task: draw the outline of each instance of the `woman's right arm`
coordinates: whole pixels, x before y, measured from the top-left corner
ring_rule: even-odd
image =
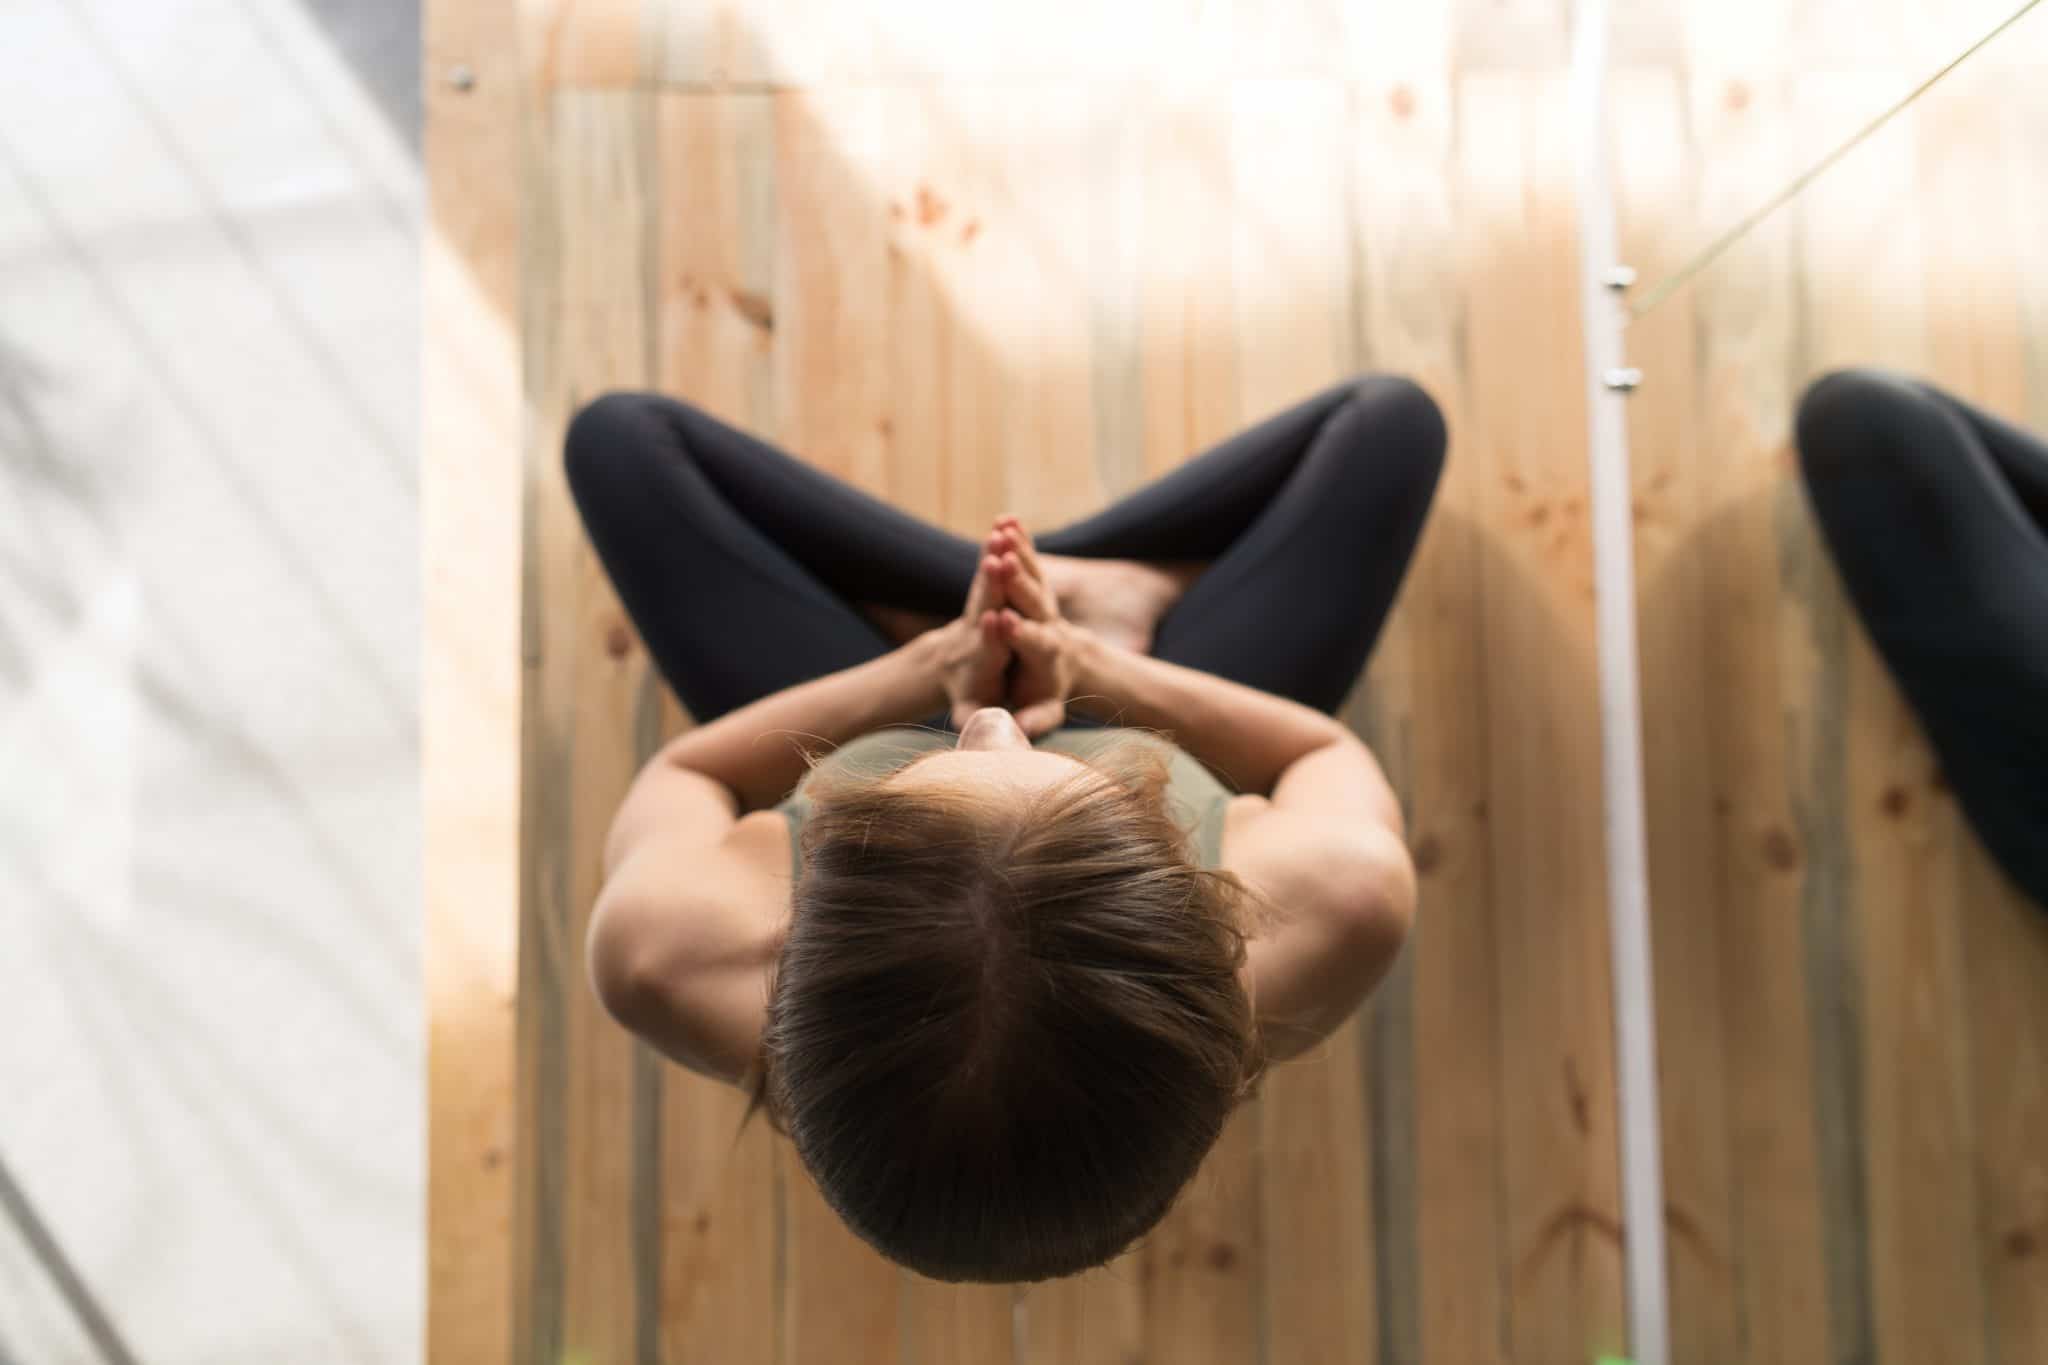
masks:
[[[1092,718],[1171,732],[1175,741],[1242,792],[1273,795],[1290,768],[1308,755],[1334,744],[1352,747],[1347,766],[1357,770],[1346,790],[1352,798],[1346,817],[1368,820],[1400,832],[1399,802],[1370,754],[1342,722],[1300,703],[1210,674],[1121,648],[1070,622],[1048,623],[1065,636],[1076,667],[1067,709]]]
[[[1335,719],[1288,699],[1088,638],[1074,638],[1076,686],[1068,706],[1085,714],[1172,732],[1176,742],[1245,791],[1269,795],[1268,807],[1236,827],[1224,850],[1224,865],[1260,894],[1266,912],[1248,943],[1246,975],[1270,1059],[1283,1060],[1309,1050],[1343,1023],[1393,966],[1411,924],[1417,893],[1398,800],[1367,746]]]
[[[739,818],[739,797],[722,782],[676,761],[680,741],[674,741],[643,768],[614,819],[604,853],[605,880],[589,923],[585,959],[590,982],[605,1010],[626,1028],[676,1063],[714,1078],[736,1083],[753,1063],[765,1021],[766,982],[788,906],[787,847],[776,839],[781,816]]]

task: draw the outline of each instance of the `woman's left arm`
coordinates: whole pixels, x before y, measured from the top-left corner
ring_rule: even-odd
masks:
[[[941,669],[947,650],[948,630],[930,631],[873,660],[786,688],[687,732],[666,746],[652,763],[687,769],[721,782],[736,796],[741,813],[770,806],[788,794],[807,771],[799,741],[809,741],[830,749],[881,727],[919,722],[946,708],[948,700]]]
[[[946,694],[939,667],[947,636],[935,630],[867,663],[786,689],[677,738],[642,769],[616,814],[604,850],[605,882],[590,920],[586,950],[589,976],[600,1000],[618,1021],[677,1063],[719,1079],[737,1081],[753,1061],[765,1016],[764,974],[772,961],[789,900],[788,877],[779,857],[770,870],[758,840],[742,840],[737,820],[744,809],[769,805],[795,784],[805,768],[794,741],[797,734],[835,744],[875,728],[928,716],[944,704]]]
[[[810,740],[832,748],[877,729],[920,721],[951,706],[957,716],[981,701],[1000,701],[1011,650],[998,636],[995,607],[1000,605],[1005,569],[990,555],[978,565],[960,617],[919,635],[878,658],[780,691],[696,728],[674,740],[649,766],[680,767],[716,780],[734,794],[741,812],[761,809],[781,800],[807,771],[798,740]]]

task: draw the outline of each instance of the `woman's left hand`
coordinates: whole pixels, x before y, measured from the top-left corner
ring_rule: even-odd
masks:
[[[1000,633],[998,610],[1006,600],[1003,584],[1006,566],[985,547],[961,616],[939,629],[939,666],[954,728],[959,729],[978,708],[1006,704],[1006,675],[1013,651]]]

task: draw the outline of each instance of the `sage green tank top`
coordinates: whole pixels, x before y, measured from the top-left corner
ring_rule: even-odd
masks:
[[[1168,806],[1182,829],[1191,832],[1199,866],[1219,867],[1224,814],[1235,793],[1183,748],[1148,732],[1130,732],[1117,728],[1062,727],[1034,741],[1034,747],[1068,754],[1086,761],[1104,747],[1135,738],[1160,749],[1169,758]],[[956,745],[957,735],[910,727],[889,727],[845,743],[821,761],[777,807],[789,821],[793,878],[802,873],[801,831],[811,808],[810,783],[819,773],[858,773],[879,779],[927,752]]]

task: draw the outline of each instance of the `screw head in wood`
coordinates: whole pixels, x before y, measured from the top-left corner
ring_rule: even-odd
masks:
[[[465,64],[458,64],[448,69],[447,80],[450,86],[459,92],[468,92],[475,87],[476,77],[472,68]]]
[[[1601,277],[1602,285],[1610,290],[1618,292],[1631,288],[1637,279],[1637,273],[1633,268],[1626,265],[1615,265],[1606,270]]]
[[[1604,387],[1611,391],[1627,393],[1636,389],[1642,381],[1642,371],[1637,368],[1615,368],[1607,371],[1603,376],[1602,380]]]

